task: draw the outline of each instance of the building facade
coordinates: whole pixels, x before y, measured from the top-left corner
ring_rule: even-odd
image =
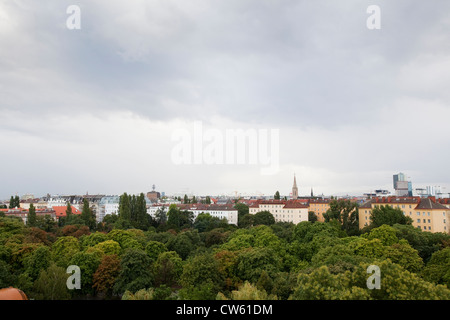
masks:
[[[405,216],[409,216],[413,221],[412,225],[422,230],[435,233],[436,232],[450,233],[450,208],[441,203],[447,201],[444,199],[439,199],[442,201],[438,201],[433,197],[426,198],[416,197],[401,197],[394,196],[390,197],[373,198],[363,204],[359,208],[359,227],[361,229],[370,224],[370,216],[374,208],[378,206],[389,206],[396,209],[400,209]]]
[[[308,221],[308,210],[309,206],[303,202],[294,200],[260,200],[249,206],[249,214],[255,214],[262,211],[267,211],[271,213],[274,217],[276,222],[291,222],[297,224],[303,221]]]
[[[315,213],[318,219],[318,221],[323,222],[325,221],[323,214],[330,208],[330,204],[331,200],[329,199],[312,199],[308,201],[309,207],[309,211],[311,211]]]

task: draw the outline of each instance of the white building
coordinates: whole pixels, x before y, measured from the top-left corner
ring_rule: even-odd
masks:
[[[264,200],[253,203],[249,208],[249,214],[255,214],[262,211],[267,211],[271,213],[274,217],[276,222],[291,222],[295,224],[304,221],[308,221],[308,205],[297,200]]]
[[[111,214],[118,214],[119,208],[119,203],[120,197],[118,196],[105,196],[99,201],[98,206],[98,210],[97,215],[96,217],[98,222],[101,222],[106,215]]]
[[[203,204],[180,204],[176,206],[182,211],[186,210],[192,212],[194,216],[194,220],[201,213],[207,213],[214,217],[221,219],[225,218],[229,224],[233,224],[238,225],[238,211],[231,205],[225,205],[209,204],[211,205]],[[165,208],[166,214],[170,206],[168,205],[157,204],[149,207],[147,211],[154,219],[156,212],[160,209]]]

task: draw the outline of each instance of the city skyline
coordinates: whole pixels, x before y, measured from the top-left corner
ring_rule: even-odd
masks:
[[[450,106],[449,83],[450,66],[449,1],[436,1],[432,7],[421,1],[375,1],[381,10],[381,28],[373,31],[367,27],[369,1],[280,1],[275,3],[255,1],[138,1],[54,2],[45,0],[0,3],[0,114],[0,143],[2,150],[0,200],[16,194],[112,194],[147,192],[155,184],[169,195],[188,189],[194,194],[273,193],[289,194],[295,171],[300,196],[315,193],[329,195],[368,193],[378,188],[392,190],[392,174],[406,172],[414,187],[439,186],[450,192],[450,174],[447,169]],[[172,154],[178,142],[173,140],[175,132],[187,132],[195,138],[195,122],[203,125],[202,152],[215,141],[217,147],[228,130],[279,131],[275,148],[266,148],[268,159],[277,160],[277,170],[267,175],[260,173],[265,167],[260,148],[253,164],[249,153],[243,163],[219,164],[228,154],[211,159],[204,152],[200,162],[175,163]],[[67,28],[69,5],[79,5],[81,29]]]

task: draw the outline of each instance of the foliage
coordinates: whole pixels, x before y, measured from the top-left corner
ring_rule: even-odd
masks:
[[[120,271],[120,258],[116,255],[104,255],[97,269],[93,275],[93,287],[96,291],[105,293],[107,296],[111,296],[112,294],[115,283]]]
[[[373,228],[379,227],[383,225],[393,226],[395,224],[411,225],[413,220],[409,217],[404,215],[401,209],[397,208],[393,208],[389,206],[376,206],[374,209],[373,207],[370,217],[371,222],[370,227],[375,227]]]
[[[109,216],[99,225],[88,227],[80,215],[71,214],[58,225],[51,217],[36,217],[36,222],[25,225],[20,218],[0,217],[0,286],[12,286],[22,289],[32,299],[57,299],[84,298],[89,295],[95,298],[149,299],[154,300],[179,299],[194,300],[229,299],[385,299],[449,299],[450,271],[450,235],[423,231],[408,224],[393,223],[396,219],[380,225],[372,224],[360,234],[352,229],[352,206],[336,201],[336,207],[329,211],[328,222],[307,221],[296,224],[283,222],[273,223],[269,214],[248,214],[248,205],[235,203],[240,215],[239,228],[207,214],[200,214],[194,222],[192,212],[182,211],[172,204],[165,219],[139,219],[139,203],[143,204],[141,195],[123,197],[121,216]],[[68,291],[66,287],[66,267],[76,263],[81,269],[82,290]],[[381,271],[381,289],[367,289],[368,265],[378,265]]]
[[[74,255],[80,251],[80,244],[78,239],[72,236],[67,236],[61,237],[52,245],[51,253],[52,259],[58,267],[66,268],[70,265],[70,261]]]
[[[253,225],[264,225],[269,226],[274,224],[275,222],[275,220],[272,214],[268,211],[259,211],[261,212],[257,212],[254,216],[253,223]]]
[[[67,274],[65,269],[57,266],[56,264],[52,263],[46,270],[42,270],[38,278],[34,283],[33,290],[31,297],[38,300],[65,300],[70,299],[71,296],[66,284],[69,275]]]
[[[183,270],[182,261],[180,257],[176,252],[172,251],[167,251],[160,254],[154,265],[155,283],[158,286],[162,285],[166,285],[170,287],[176,285]]]
[[[349,200],[342,199],[340,200],[332,200],[329,205],[331,207],[323,215],[326,223],[332,220],[338,221],[342,228],[342,230],[346,231],[349,235],[355,235],[358,231],[358,207],[357,203]]]
[[[142,250],[130,248],[126,250],[121,260],[120,267],[120,271],[113,290],[117,293],[122,293],[128,290],[133,292],[150,287],[151,287],[154,279],[151,269],[151,261],[147,254]]]

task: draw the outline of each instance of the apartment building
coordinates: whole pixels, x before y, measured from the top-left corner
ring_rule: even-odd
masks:
[[[229,224],[238,225],[238,213],[237,209],[235,209],[233,204],[203,204],[197,203],[195,204],[177,204],[178,208],[183,211],[189,211],[193,213],[194,219],[201,213],[207,213],[214,217],[221,219],[226,218]],[[155,217],[156,212],[160,209],[164,208],[166,214],[169,209],[169,204],[155,204],[148,207],[147,212],[153,217]]]
[[[323,222],[325,221],[323,214],[330,208],[330,204],[331,200],[329,199],[312,199],[308,201],[309,205],[309,209],[308,210],[313,212],[317,215],[318,221]]]
[[[438,201],[433,197],[424,198],[418,197],[401,197],[393,196],[391,197],[382,197],[370,199],[359,207],[359,225],[360,229],[370,224],[370,215],[373,209],[378,206],[390,206],[390,207],[402,210],[403,214],[410,217],[413,221],[413,226],[417,227],[424,231],[433,232],[439,232],[450,233],[450,208],[441,203],[449,203],[449,201],[445,199],[439,199]]]
[[[260,200],[249,206],[249,214],[255,214],[262,211],[267,211],[271,213],[274,217],[276,222],[291,222],[295,224],[304,221],[308,221],[308,206],[307,201],[295,200]]]

